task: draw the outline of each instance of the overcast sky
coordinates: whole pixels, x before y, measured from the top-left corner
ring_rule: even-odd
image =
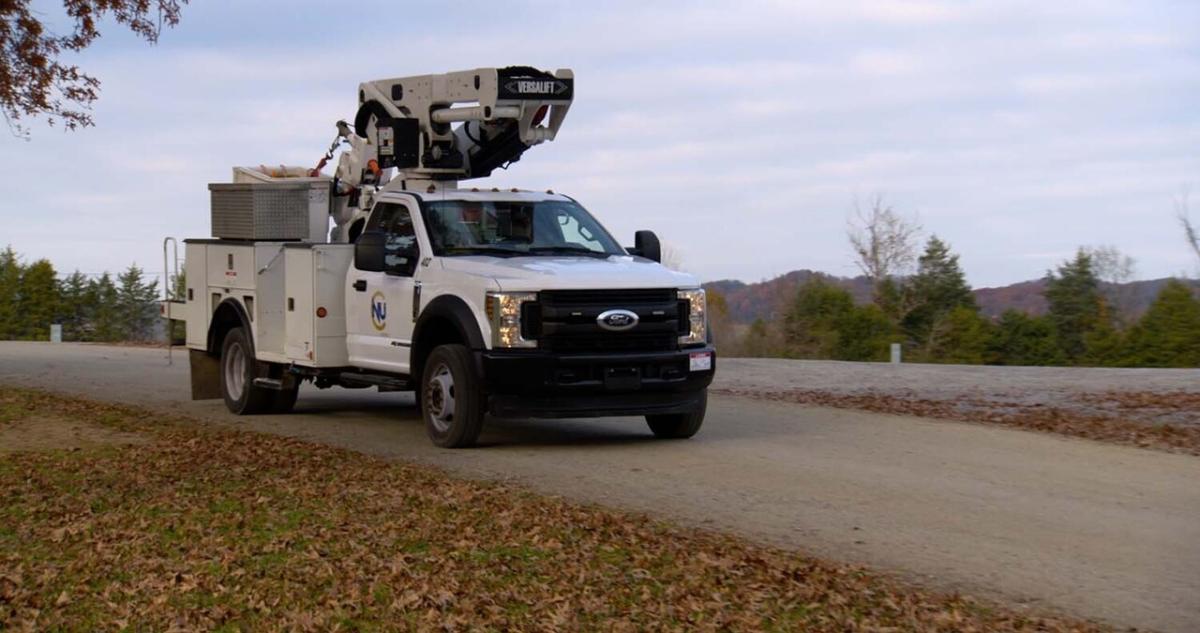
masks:
[[[973,285],[992,286],[1038,277],[1083,245],[1112,244],[1137,260],[1138,277],[1152,278],[1197,271],[1174,217],[1172,202],[1190,185],[1193,217],[1200,221],[1200,2],[751,2],[672,5],[661,3],[252,2],[196,0],[154,48],[109,25],[103,38],[77,61],[104,82],[93,128],[68,134],[33,123],[31,142],[0,134],[0,239],[29,258],[48,257],[62,271],[122,270],[132,262],[159,271],[163,236],[208,237],[208,182],[226,181],[232,165],[314,164],[333,137],[335,120],[354,117],[356,85],[362,80],[511,64],[575,70],[576,100],[556,142],[535,148],[488,184],[555,190],[574,195],[626,243],[636,229],[651,228],[682,253],[685,268],[706,280],[729,278],[756,281],[804,267],[846,276],[856,273],[844,233],[853,204],[877,193],[953,245]],[[62,2],[36,2],[52,17]]]

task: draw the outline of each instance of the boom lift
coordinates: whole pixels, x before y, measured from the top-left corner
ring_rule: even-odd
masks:
[[[430,185],[453,189],[459,180],[482,178],[517,161],[529,147],[554,139],[570,107],[574,91],[574,75],[569,69],[558,69],[554,74],[528,67],[504,67],[379,80],[361,83],[358,89],[359,105],[353,127],[338,121],[338,133],[328,153],[311,175],[316,175],[338,146],[346,143],[350,149],[341,155],[336,170],[333,241],[352,241],[360,231],[349,230],[369,212],[376,187],[422,188]]]

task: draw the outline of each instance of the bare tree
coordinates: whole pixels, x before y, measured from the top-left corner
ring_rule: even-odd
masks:
[[[1101,289],[1103,295],[1113,309],[1120,323],[1126,323],[1133,317],[1134,301],[1133,294],[1127,284],[1134,279],[1136,272],[1136,261],[1131,257],[1124,254],[1113,245],[1101,245],[1082,249],[1090,256],[1094,274],[1104,284]]]
[[[865,209],[856,201],[853,215],[848,222],[847,236],[855,254],[855,262],[865,276],[871,280],[875,288],[877,301],[883,288],[893,277],[910,271],[915,261],[921,228],[916,219],[902,216],[886,203],[881,194],[876,194],[872,199],[869,207]]]
[[[1200,230],[1192,222],[1190,218],[1188,195],[1189,197],[1189,192],[1185,189],[1175,200],[1175,208],[1177,217],[1181,224],[1185,233],[1185,237],[1195,254],[1200,258]]]
[[[93,122],[89,111],[93,102],[98,98],[100,82],[75,66],[58,61],[61,53],[78,53],[99,37],[98,23],[108,15],[148,42],[156,43],[163,26],[173,26],[178,23],[181,8],[188,0],[62,0],[66,17],[73,22],[72,32],[65,35],[54,34],[48,28],[39,11],[31,9],[32,0],[0,0],[0,110],[13,133],[19,136],[28,136],[27,131],[19,123],[23,117],[45,117],[49,124],[61,123],[66,129],[91,126]]]
[[[684,272],[684,258],[681,250],[671,243],[662,241],[660,243],[661,264],[669,269],[677,271]]]

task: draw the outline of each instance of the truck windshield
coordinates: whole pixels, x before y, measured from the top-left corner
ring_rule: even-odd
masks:
[[[444,200],[427,202],[422,214],[436,255],[552,256],[571,255],[596,256],[622,255],[626,253],[585,209],[570,201],[480,201]]]

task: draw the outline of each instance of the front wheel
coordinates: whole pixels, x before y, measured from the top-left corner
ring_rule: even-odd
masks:
[[[436,446],[447,448],[469,447],[475,443],[482,429],[485,407],[479,377],[475,374],[470,351],[463,345],[443,345],[435,348],[425,361],[420,391],[421,408],[428,436]]]
[[[684,439],[692,437],[700,430],[706,413],[707,391],[704,391],[701,396],[700,404],[694,411],[681,414],[669,414],[647,415],[646,419],[649,427],[656,437],[663,439]]]

